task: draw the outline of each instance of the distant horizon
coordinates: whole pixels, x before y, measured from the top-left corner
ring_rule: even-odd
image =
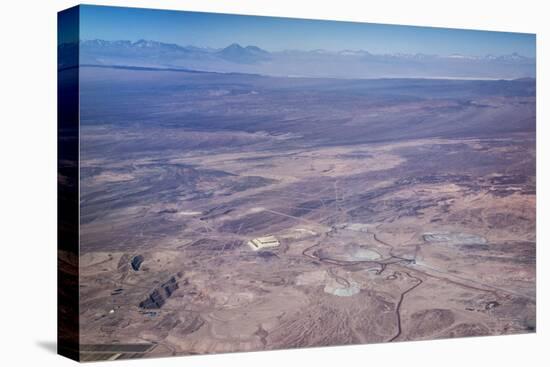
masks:
[[[223,75],[238,74],[263,77],[276,78],[301,79],[324,79],[347,80],[412,80],[457,81],[509,81],[532,80],[536,80],[536,76],[512,78],[482,77],[463,77],[441,76],[404,76],[394,77],[390,76],[370,77],[319,77],[303,75],[272,76],[267,74],[235,72],[212,71],[193,69],[161,67],[150,67],[126,65],[92,64],[81,64],[78,66],[85,68],[98,68],[115,69],[145,71],[176,72],[187,72],[205,74],[218,74]]]
[[[473,57],[516,54],[531,58],[536,58],[536,34],[518,33],[384,24],[242,15],[103,6],[80,5],[81,23],[80,34],[82,40],[96,40],[114,41],[125,40],[135,42],[139,40],[154,40],[162,43],[218,49],[224,48],[234,43],[244,46],[252,45],[271,52],[276,52],[297,50],[304,51],[324,50],[330,52],[336,52],[348,50],[369,52],[375,54],[419,54],[444,56],[458,54]]]
[[[233,42],[224,46],[214,47],[190,43],[185,44],[173,42],[165,42],[154,39],[148,39],[144,38],[136,39],[108,39],[96,38],[84,39],[82,38],[78,41],[83,42],[101,41],[110,42],[130,42],[132,45],[140,42],[153,42],[168,45],[175,45],[182,48],[187,48],[191,47],[206,50],[222,50],[231,46],[236,45],[243,48],[250,47],[257,47],[270,53],[291,52],[291,51],[302,52],[308,52],[323,51],[329,53],[339,53],[347,51],[354,52],[365,52],[374,55],[419,55],[443,57],[449,57],[455,55],[459,55],[468,57],[479,58],[490,56],[497,56],[516,55],[531,59],[535,59],[535,56],[528,56],[517,51],[499,54],[491,53],[477,55],[457,53],[457,52],[449,54],[431,54],[419,52],[414,53],[400,52],[399,51],[391,53],[376,53],[366,49],[343,49],[331,50],[319,48],[313,49],[291,49],[271,50],[255,44],[242,44],[238,42]]]

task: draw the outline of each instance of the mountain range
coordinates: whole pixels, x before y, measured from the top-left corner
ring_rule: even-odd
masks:
[[[202,71],[251,73],[275,76],[309,77],[362,78],[444,78],[503,79],[535,77],[536,64],[535,59],[517,54],[474,56],[458,54],[440,55],[396,53],[390,54],[374,54],[364,50],[343,50],[339,51],[315,50],[288,50],[271,52],[253,45],[243,46],[235,43],[221,49],[180,45],[149,40],[129,41],[125,40],[111,41],[97,39],[81,41],[79,45],[80,64],[192,69]],[[60,67],[63,63],[63,53],[74,49],[77,45],[60,44]]]

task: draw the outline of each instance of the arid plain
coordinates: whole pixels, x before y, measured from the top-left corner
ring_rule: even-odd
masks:
[[[252,75],[165,71],[142,68],[81,67],[81,197],[80,298],[82,359],[92,360],[244,351],[534,332],[536,328],[535,311],[535,80],[489,81],[409,79],[351,80],[265,77]],[[271,235],[276,245],[257,249],[249,241]]]

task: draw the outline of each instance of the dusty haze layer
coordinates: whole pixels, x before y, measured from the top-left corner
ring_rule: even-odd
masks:
[[[198,71],[251,73],[272,76],[297,77],[365,78],[430,78],[503,79],[534,78],[536,74],[536,61],[534,57],[528,57],[515,52],[497,55],[468,55],[456,54],[446,55],[414,53],[386,53],[380,54],[372,53],[367,50],[343,50],[337,51],[315,50],[289,50],[270,52],[253,45],[244,46],[234,43],[224,48],[216,49],[170,44],[154,41],[140,40],[135,42],[125,41],[108,41],[97,39],[83,41],[78,44],[63,44],[59,46],[61,58],[59,63],[63,66],[63,55],[78,49],[80,65],[124,66],[189,69]]]

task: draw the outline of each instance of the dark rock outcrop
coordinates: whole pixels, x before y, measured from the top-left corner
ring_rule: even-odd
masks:
[[[144,301],[140,302],[139,307],[145,309],[160,309],[165,303],[168,298],[179,288],[177,279],[173,275],[169,280],[153,290]]]
[[[137,255],[132,259],[131,264],[132,268],[134,271],[138,271],[139,270],[141,265],[144,260],[144,257],[141,255]]]

